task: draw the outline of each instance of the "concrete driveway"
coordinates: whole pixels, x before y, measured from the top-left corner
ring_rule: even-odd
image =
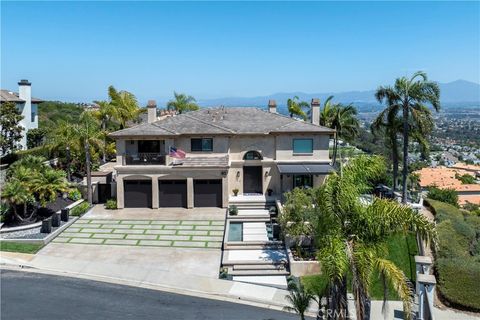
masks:
[[[72,271],[83,273],[94,273],[101,270],[122,276],[130,272],[135,273],[137,278],[139,273],[169,272],[189,274],[217,279],[221,260],[221,246],[223,241],[225,210],[214,208],[190,209],[135,209],[109,210],[97,206],[90,212],[79,219],[37,254],[31,262],[38,266],[49,269],[65,268]]]

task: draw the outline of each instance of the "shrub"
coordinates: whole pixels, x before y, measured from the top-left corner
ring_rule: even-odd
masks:
[[[111,210],[117,209],[117,201],[114,199],[108,199],[105,205],[105,208]]]
[[[459,175],[458,172],[455,176],[456,179],[460,181],[461,181],[462,184],[474,184],[475,182],[475,177],[469,174],[467,174]]]
[[[240,190],[236,188],[232,190],[232,191],[235,197],[236,196],[237,196],[239,191]]]
[[[450,204],[454,206],[458,207],[458,192],[453,189],[440,189],[434,186],[429,188],[428,194],[428,198],[446,203]]]
[[[90,208],[90,206],[88,202],[83,202],[81,203],[70,210],[70,215],[73,216],[80,216],[87,212]]]
[[[69,198],[72,200],[76,201],[81,199],[82,198],[82,194],[81,193],[78,189],[74,189],[69,192],[68,197]]]
[[[428,199],[427,202],[434,211],[437,224],[437,229],[439,244],[436,254],[436,269],[439,293],[446,303],[456,307],[476,311],[480,311],[480,292],[477,288],[480,278],[480,269],[478,266],[480,262],[480,246],[478,240],[480,233],[480,217],[461,210],[454,206],[434,200]]]
[[[229,207],[229,214],[232,215],[236,215],[238,214],[238,210],[237,206],[233,205]]]

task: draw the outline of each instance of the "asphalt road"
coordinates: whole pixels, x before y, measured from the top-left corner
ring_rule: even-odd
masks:
[[[131,319],[145,320],[152,319],[158,320],[163,319],[173,320],[178,319],[220,319],[231,320],[298,319],[298,316],[282,312],[233,303],[181,295],[152,290],[65,277],[6,270],[1,270],[1,301],[0,318],[4,320],[23,319],[47,320],[60,319],[83,319],[87,320],[104,319],[112,319],[116,320]]]

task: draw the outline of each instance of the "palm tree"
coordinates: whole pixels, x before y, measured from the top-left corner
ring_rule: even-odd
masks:
[[[318,257],[322,270],[329,278],[328,308],[344,319],[348,316],[346,300],[347,276],[351,273],[351,282],[358,319],[364,319],[369,312],[369,291],[374,274],[379,274],[386,279],[384,285],[389,282],[403,302],[405,314],[409,319],[412,310],[411,285],[401,269],[384,257],[388,256],[387,241],[393,235],[415,232],[424,239],[435,241],[434,226],[423,216],[417,214],[409,207],[390,200],[377,198],[370,204],[360,203],[360,195],[371,189],[369,181],[373,181],[382,176],[386,168],[383,159],[377,156],[358,156],[342,167],[339,173],[333,173],[327,177],[326,182],[319,189],[312,205],[317,211],[312,222],[316,226],[317,244],[320,249]]]
[[[186,95],[186,94],[174,92],[174,96],[175,98],[174,100],[170,100],[167,104],[167,109],[170,110],[174,110],[181,114],[185,112],[198,110],[199,108],[194,97]]]
[[[309,106],[308,102],[303,101],[299,101],[299,97],[294,95],[293,99],[288,99],[287,102],[288,111],[290,115],[291,118],[295,115],[300,117],[304,120],[308,119],[306,114],[303,110],[303,108],[308,108]]]
[[[381,136],[385,137],[387,144],[387,148],[391,151],[392,165],[393,169],[392,172],[393,176],[392,183],[392,191],[395,192],[397,188],[397,182],[399,162],[399,156],[398,135],[401,131],[402,125],[401,119],[397,116],[394,108],[387,108],[380,113],[371,125],[371,129],[372,133],[376,136]]]
[[[340,137],[347,141],[351,141],[358,135],[359,129],[359,122],[357,116],[357,109],[351,104],[345,106],[345,105],[339,103],[335,104],[332,103],[333,96],[328,97],[320,114],[319,124],[336,130],[334,137],[334,146],[332,162],[335,166],[338,152],[338,143]]]
[[[292,306],[285,306],[284,308],[285,310],[299,314],[301,320],[305,320],[305,314],[312,300],[315,300],[315,295],[307,290],[298,277],[288,277],[287,288],[289,292],[289,295],[285,297],[289,302]]]
[[[108,89],[108,93],[110,100],[109,112],[111,113],[112,118],[116,120],[120,125],[120,129],[125,128],[127,121],[133,120],[137,118],[141,111],[138,105],[136,97],[131,93],[127,91],[117,91],[112,85]]]
[[[407,203],[408,156],[410,114],[414,118],[416,123],[419,123],[421,127],[427,126],[427,123],[432,122],[431,117],[425,117],[425,113],[428,109],[425,104],[429,104],[438,112],[440,109],[440,90],[438,85],[434,82],[428,81],[426,73],[418,71],[409,78],[405,77],[397,78],[393,87],[389,86],[385,87],[382,86],[378,88],[375,95],[378,101],[382,102],[385,100],[388,106],[402,111],[403,133],[403,157],[402,180],[402,202]]]
[[[89,203],[92,204],[91,169],[91,155],[94,150],[101,148],[103,140],[103,135],[98,122],[92,114],[91,112],[85,111],[81,114],[79,121],[75,124],[63,122],[49,135],[49,144],[51,149],[65,149],[68,145],[72,151],[85,156],[85,169],[87,181],[87,198]]]
[[[108,137],[107,125],[112,118],[112,117],[116,116],[116,109],[110,102],[104,101],[95,101],[96,104],[99,105],[99,109],[93,112],[94,117],[100,122],[100,126],[103,133],[102,159],[105,164],[106,161],[107,135]]]
[[[36,177],[32,179],[32,187],[31,189],[35,194],[41,206],[45,206],[46,204],[55,200],[58,194],[70,190],[68,181],[66,179],[66,173],[61,170],[56,170],[49,168],[42,173],[37,175]]]
[[[27,205],[33,202],[34,200],[33,196],[30,191],[27,185],[16,179],[10,179],[4,186],[1,195],[2,201],[12,207],[14,216],[18,221],[25,221],[30,219],[33,214],[29,217],[27,217]],[[17,206],[23,205],[23,215],[18,214]]]

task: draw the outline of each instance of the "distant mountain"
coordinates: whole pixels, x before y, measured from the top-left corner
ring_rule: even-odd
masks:
[[[317,93],[292,92],[288,93],[277,93],[265,96],[249,97],[232,97],[200,100],[198,101],[201,106],[217,106],[221,105],[228,106],[266,106],[269,99],[274,99],[280,107],[285,106],[287,99],[296,96],[305,101],[309,101],[313,98],[318,98],[324,101],[329,95],[335,95],[335,101],[345,103],[354,103],[362,107],[378,105],[374,97],[375,90],[369,90],[367,91],[357,91]],[[441,91],[441,102],[450,104],[453,103],[469,103],[480,104],[480,84],[463,80],[459,80],[447,83],[439,83]]]

